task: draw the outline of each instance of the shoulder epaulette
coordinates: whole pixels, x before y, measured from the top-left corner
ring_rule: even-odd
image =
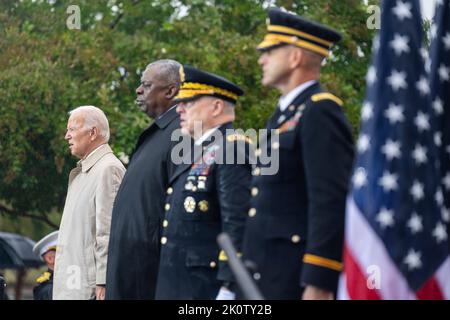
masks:
[[[253,143],[251,139],[249,137],[242,134],[238,134],[236,133],[227,136],[227,141],[229,142],[240,141],[244,141],[250,144],[252,144]]]
[[[50,280],[51,276],[50,272],[44,272],[40,277],[36,279],[37,284],[38,283],[42,283]]]
[[[323,100],[331,100],[335,102],[340,106],[343,106],[343,101],[334,95],[330,93],[319,93],[312,96],[311,99],[313,102],[317,102]]]

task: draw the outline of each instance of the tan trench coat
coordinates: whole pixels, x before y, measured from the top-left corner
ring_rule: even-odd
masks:
[[[85,159],[78,162],[77,167],[70,172],[68,190],[59,233],[55,264],[53,295],[54,300],[67,299],[87,300],[95,298],[95,285],[105,285],[108,246],[109,240],[111,216],[113,203],[124,174],[125,169],[121,162],[115,157],[109,145],[105,144],[94,151]]]

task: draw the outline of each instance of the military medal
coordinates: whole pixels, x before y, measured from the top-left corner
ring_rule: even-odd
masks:
[[[189,196],[185,198],[184,203],[184,207],[187,213],[193,213],[195,209],[196,205],[196,202],[194,198],[190,196]]]

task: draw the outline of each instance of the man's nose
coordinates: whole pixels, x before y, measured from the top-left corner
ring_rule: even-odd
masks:
[[[258,64],[261,65],[263,65],[266,61],[267,54],[266,53],[262,53],[258,60]]]
[[[70,135],[68,131],[67,131],[65,135],[65,140],[69,140],[70,139]]]
[[[140,85],[136,90],[136,94],[141,95],[143,92],[142,85]]]

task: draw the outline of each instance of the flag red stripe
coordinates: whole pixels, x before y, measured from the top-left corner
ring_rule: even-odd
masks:
[[[363,272],[351,253],[346,243],[344,250],[344,270],[346,278],[346,284],[349,298],[353,300],[382,300],[379,294],[379,290],[373,289],[369,289],[367,286],[367,281],[366,277]]]
[[[416,295],[418,299],[423,300],[443,300],[445,299],[442,292],[440,287],[434,276],[433,275],[417,292],[416,290]]]

